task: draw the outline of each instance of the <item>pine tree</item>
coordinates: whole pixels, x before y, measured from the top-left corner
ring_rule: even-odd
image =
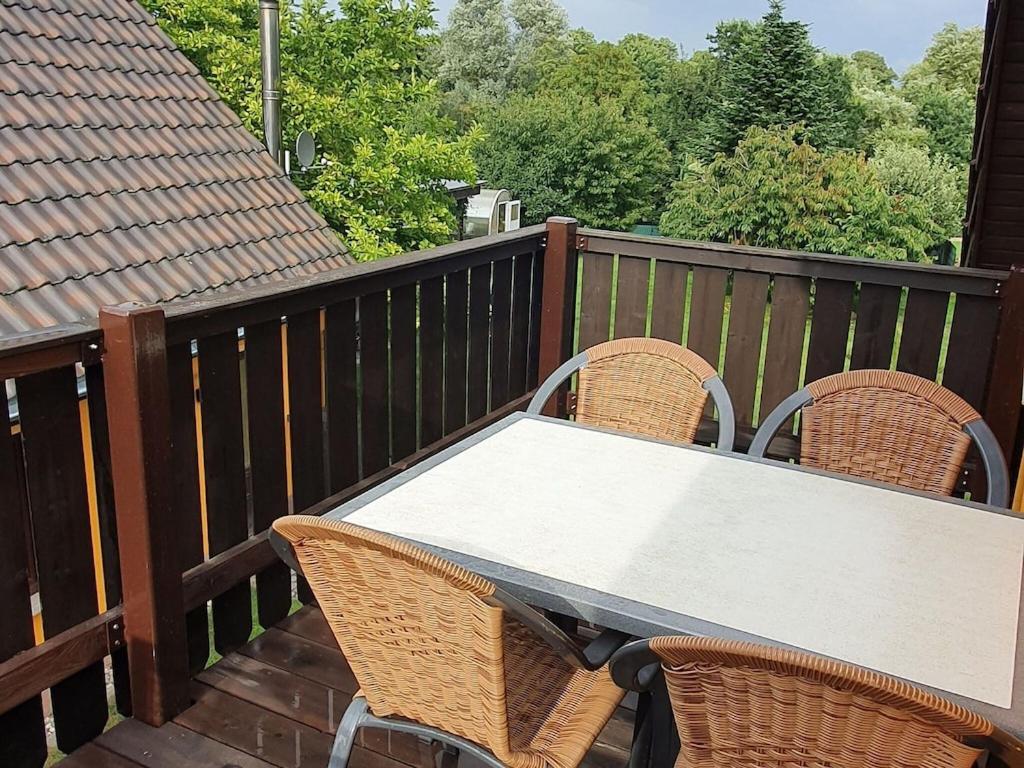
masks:
[[[783,0],[771,0],[769,10],[759,23],[727,22],[720,24],[712,40],[714,53],[721,63],[721,94],[710,120],[709,146],[714,151],[730,151],[750,126],[770,127],[803,124],[811,141],[821,147],[852,147],[855,143],[857,116],[850,79],[841,63],[820,53],[811,43],[807,24],[785,19]]]

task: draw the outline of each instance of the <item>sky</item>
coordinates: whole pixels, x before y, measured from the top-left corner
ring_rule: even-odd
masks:
[[[921,59],[933,36],[947,20],[963,25],[984,25],[986,0],[787,0],[787,17],[802,20],[810,25],[812,38],[816,45],[836,53],[849,53],[862,49],[873,49],[885,56],[891,67],[900,72]],[[615,41],[627,33],[636,32],[668,37],[682,46],[687,53],[707,47],[707,35],[713,31],[718,20],[730,18],[760,18],[767,8],[767,0],[581,0],[559,0],[569,15],[572,26],[587,28],[600,39]],[[455,0],[435,0],[439,20],[443,25]]]

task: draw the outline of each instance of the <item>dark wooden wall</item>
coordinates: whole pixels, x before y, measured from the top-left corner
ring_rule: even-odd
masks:
[[[1024,4],[1017,0],[990,0],[986,30],[986,43],[979,89],[974,151],[972,162],[964,245],[964,265],[1002,269],[1024,262]]]

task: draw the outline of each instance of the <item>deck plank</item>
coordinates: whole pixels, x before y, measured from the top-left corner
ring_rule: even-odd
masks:
[[[324,617],[316,606],[309,606],[291,616],[199,675],[192,685],[193,706],[158,730],[132,720],[123,722],[68,759],[67,768],[161,768],[184,765],[200,768],[325,766],[333,742],[335,730],[357,686],[349,666],[337,648]],[[351,768],[435,768],[431,747],[412,736],[364,728],[353,753]],[[633,727],[633,713],[622,705],[600,735],[583,764],[583,768],[625,768]]]
[[[198,676],[200,682],[327,733],[333,733],[351,699],[351,695],[325,686],[240,654],[234,652]]]
[[[174,723],[167,723],[158,729],[129,718],[102,735],[95,742],[98,746],[136,763],[143,768],[180,768],[185,765],[194,768],[270,768],[271,764]]]
[[[239,651],[246,656],[310,680],[349,694],[354,694],[359,686],[345,658],[337,648],[331,648],[314,641],[273,628],[256,638]]]
[[[312,640],[333,649],[338,650],[338,645],[331,629],[322,613],[317,606],[307,606],[288,617],[277,625],[278,629]]]
[[[176,723],[231,747],[283,768],[326,765],[333,743],[333,735],[322,732],[238,698],[201,684],[194,684],[192,691],[196,704],[176,718]],[[349,765],[353,768],[431,768],[420,762],[404,764],[379,751],[372,751],[358,744],[353,750]]]
[[[91,741],[59,762],[60,768],[139,768],[139,764],[103,748]]]
[[[325,766],[330,753],[333,736],[208,686],[197,683],[191,687],[194,705],[175,718],[175,723],[238,750],[284,768],[299,766]]]

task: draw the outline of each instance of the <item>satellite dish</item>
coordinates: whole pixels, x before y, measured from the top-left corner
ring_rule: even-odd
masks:
[[[295,146],[296,156],[300,165],[304,168],[308,168],[314,165],[316,157],[316,147],[315,140],[312,134],[307,131],[303,130],[298,135]]]

